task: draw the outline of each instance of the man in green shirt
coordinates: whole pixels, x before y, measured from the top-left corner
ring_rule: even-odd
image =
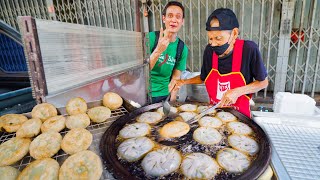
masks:
[[[186,62],[188,54],[188,49],[186,45],[183,45],[183,49],[181,55],[179,59],[176,59],[177,51],[179,40],[177,34],[184,22],[184,8],[180,2],[172,1],[168,2],[163,11],[162,19],[165,26],[165,31],[161,28],[158,41],[156,45],[156,32],[149,32],[150,51],[152,52],[149,60],[151,73],[150,74],[151,81],[149,89],[151,89],[152,103],[162,102],[169,94],[169,89],[172,89],[175,84],[176,80],[180,79],[181,71],[184,71],[186,68]],[[171,92],[171,100],[175,100],[176,92]]]

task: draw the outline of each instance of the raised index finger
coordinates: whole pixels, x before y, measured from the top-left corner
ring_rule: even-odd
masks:
[[[163,35],[164,31],[162,27],[160,29],[159,39],[162,39],[163,37]]]

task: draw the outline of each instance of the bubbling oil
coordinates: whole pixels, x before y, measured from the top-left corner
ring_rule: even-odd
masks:
[[[163,117],[159,123],[151,125],[151,134],[145,135],[156,143],[154,150],[160,148],[163,146],[169,146],[174,148],[180,152],[182,157],[189,155],[189,154],[198,152],[200,153],[204,153],[210,156],[215,159],[217,154],[219,150],[226,148],[233,148],[229,145],[227,137],[232,133],[229,132],[225,124],[218,128],[216,128],[222,136],[222,140],[218,143],[213,145],[204,145],[199,143],[193,139],[193,132],[199,127],[198,123],[191,124],[189,132],[185,135],[180,137],[174,138],[163,138],[159,132],[160,128],[166,124],[175,120],[182,120],[181,116],[180,119],[168,117]],[[175,172],[172,173],[165,176],[157,177],[153,177],[145,173],[141,165],[142,158],[135,162],[127,162],[126,160],[120,159],[120,163],[133,175],[137,178],[142,179],[159,180],[166,179],[187,179],[182,173],[179,169]],[[230,173],[222,169],[221,169],[217,175],[212,179],[232,179],[240,174]],[[117,136],[116,143],[117,148],[124,139]],[[251,162],[258,156],[256,155],[252,156],[248,156]],[[259,143],[259,139],[254,135],[250,136]],[[132,122],[127,124],[137,123],[134,119]],[[207,116],[213,116],[211,115],[204,115]],[[157,109],[151,110],[156,111]],[[180,111],[177,112],[179,115]]]

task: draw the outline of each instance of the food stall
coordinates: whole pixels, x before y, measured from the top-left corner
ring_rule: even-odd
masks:
[[[80,97],[84,99],[89,109],[104,105],[102,100],[106,92],[115,92],[123,98],[123,105],[110,111],[110,117],[99,123],[93,121],[85,128],[92,134],[93,138],[89,150],[100,156],[103,166],[101,179],[138,179],[153,178],[142,173],[140,169],[131,168],[141,166],[137,163],[120,162],[117,152],[120,141],[118,137],[119,131],[144,113],[158,111],[162,103],[147,105],[148,65],[143,62],[144,57],[143,36],[140,32],[133,32],[88,26],[36,19],[29,17],[19,17],[19,25],[22,32],[25,51],[28,61],[28,68],[34,96],[38,103],[49,103],[56,107],[59,114],[65,116],[70,115],[66,107],[70,99]],[[233,109],[218,109],[217,112],[230,113],[238,121],[253,130],[252,136],[259,145],[259,150],[254,152],[250,159],[250,163],[238,173],[228,173],[224,170],[219,170],[220,174],[215,177],[222,179],[256,179],[264,172],[271,162],[274,173],[273,179],[293,179],[303,176],[295,176],[297,166],[291,163],[292,158],[299,157],[295,162],[300,165],[298,169],[304,172],[308,172],[308,176],[319,177],[317,170],[310,173],[311,169],[305,169],[311,166],[302,165],[308,154],[311,162],[311,156],[319,157],[319,143],[317,139],[310,137],[319,134],[319,127],[315,127],[313,123],[309,124],[313,130],[308,134],[308,129],[302,130],[307,135],[300,137],[298,133],[293,137],[304,141],[306,138],[310,140],[303,149],[289,151],[283,148],[291,148],[291,137],[289,132],[299,132],[302,127],[296,126],[289,129],[287,125],[292,125],[287,116],[282,119],[277,115],[253,112],[255,122]],[[179,142],[174,147],[181,145],[182,149],[190,147],[193,151],[187,151],[187,154],[196,152],[203,153],[209,151],[191,139],[196,127],[191,126],[191,130],[186,134],[171,141],[167,145],[173,142]],[[22,171],[27,165],[34,161],[33,157],[28,154],[16,162],[12,166]],[[70,156],[61,149],[51,157],[56,160],[61,166]],[[204,103],[188,101],[171,104],[180,111],[184,111],[181,106],[188,104],[198,107],[208,105]],[[15,137],[17,133],[0,132],[0,144],[5,142]],[[223,129],[220,133],[224,134],[224,144],[220,144],[215,153],[222,149],[230,147],[226,139],[231,135]],[[180,179],[184,177],[180,172],[174,172],[163,177]],[[59,132],[64,137],[70,130],[66,128]],[[318,169],[319,164],[314,158],[313,168]],[[165,121],[173,121],[168,117],[160,117]],[[34,117],[30,112],[24,115],[29,118]],[[297,156],[303,150],[306,156]],[[158,140],[159,145],[166,141]],[[216,159],[217,154],[213,154],[212,158]],[[310,121],[317,122],[317,117]],[[277,140],[280,134],[281,139]],[[277,118],[272,120],[273,116]],[[282,130],[286,129],[288,133]],[[286,142],[287,146],[283,146]],[[311,149],[310,145],[314,145]]]

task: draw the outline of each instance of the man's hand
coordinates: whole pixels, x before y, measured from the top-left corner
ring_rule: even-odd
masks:
[[[160,31],[157,47],[155,48],[155,52],[159,53],[160,54],[166,50],[170,42],[172,35],[173,34],[167,31],[169,30],[163,30],[163,28],[161,28]]]
[[[184,84],[184,80],[180,79],[179,80],[175,80],[175,85],[173,91],[178,91]],[[169,85],[169,89],[170,91],[170,87]]]
[[[222,96],[220,107],[226,106],[230,106],[232,104],[236,103],[236,102],[238,98],[241,94],[238,94],[240,93],[236,90],[238,89],[231,89],[224,93],[223,98]]]
[[[153,69],[153,68],[158,60],[161,54],[162,53],[166,50],[170,42],[170,40],[172,37],[173,33],[171,33],[166,30],[163,30],[161,27],[158,42],[158,43],[155,49],[150,56],[150,60],[149,64],[150,70]]]

